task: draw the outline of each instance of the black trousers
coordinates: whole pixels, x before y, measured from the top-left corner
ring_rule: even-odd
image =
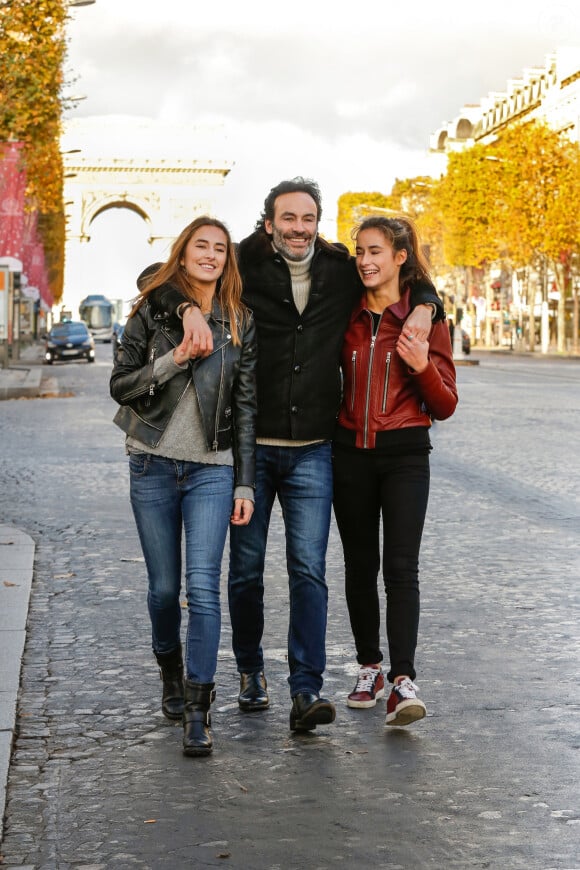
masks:
[[[360,665],[377,663],[383,660],[380,644],[380,608],[377,584],[381,559],[380,536],[381,515],[383,530],[382,563],[386,600],[386,626],[390,661],[389,682],[404,674],[414,679],[416,675],[414,663],[419,621],[419,593],[418,566],[420,545],[428,501],[430,476],[428,452],[423,455],[391,455],[384,452],[345,447],[335,443],[333,453],[334,487],[334,510],[344,552],[346,598],[358,661]]]

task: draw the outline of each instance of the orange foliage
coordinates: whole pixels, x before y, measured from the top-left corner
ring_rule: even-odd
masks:
[[[60,149],[61,117],[62,112],[61,93],[66,45],[64,30],[68,4],[63,0],[11,0],[0,7],[0,140],[15,140],[23,143],[27,177],[27,200],[40,214],[39,228],[43,239],[51,289],[56,301],[62,294],[64,255],[63,173]]]

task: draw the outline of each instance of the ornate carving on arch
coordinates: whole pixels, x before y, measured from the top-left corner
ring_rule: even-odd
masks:
[[[97,216],[110,208],[126,208],[138,214],[149,226],[153,219],[153,213],[158,213],[160,209],[160,197],[156,192],[150,191],[138,197],[125,192],[86,191],[82,193],[80,231],[81,237],[87,240],[90,238],[90,226]]]

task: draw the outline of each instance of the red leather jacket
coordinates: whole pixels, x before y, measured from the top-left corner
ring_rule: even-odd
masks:
[[[453,415],[458,399],[449,330],[446,321],[434,322],[429,338],[429,362],[424,372],[416,373],[406,365],[396,351],[395,346],[403,324],[410,311],[408,289],[396,304],[389,306],[384,312],[374,338],[372,314],[365,308],[366,298],[364,293],[353,312],[346,332],[342,351],[343,395],[338,421],[339,426],[356,432],[355,446],[361,448],[375,448],[377,433],[386,430],[431,426],[431,418],[444,419]]]

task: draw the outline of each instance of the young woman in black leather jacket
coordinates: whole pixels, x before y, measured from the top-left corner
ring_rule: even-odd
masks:
[[[246,526],[252,516],[255,479],[256,353],[255,330],[252,315],[241,303],[241,283],[231,238],[224,223],[202,216],[186,227],[174,243],[167,263],[159,264],[138,282],[141,291],[125,327],[111,377],[110,393],[120,406],[114,420],[126,434],[126,449],[129,457],[131,502],[148,573],[148,606],[152,627],[152,643],[163,681],[162,711],[169,719],[183,719],[185,755],[208,755],[212,750],[209,709],[213,699],[221,618],[219,589],[222,557],[229,523]],[[190,342],[184,339],[180,316],[188,305],[197,305],[205,316],[213,336],[213,352],[205,358],[192,359]],[[170,285],[184,296],[176,314],[152,313],[147,297],[153,290]],[[189,617],[186,638],[185,673],[181,645],[181,540],[185,532],[185,585]]]

